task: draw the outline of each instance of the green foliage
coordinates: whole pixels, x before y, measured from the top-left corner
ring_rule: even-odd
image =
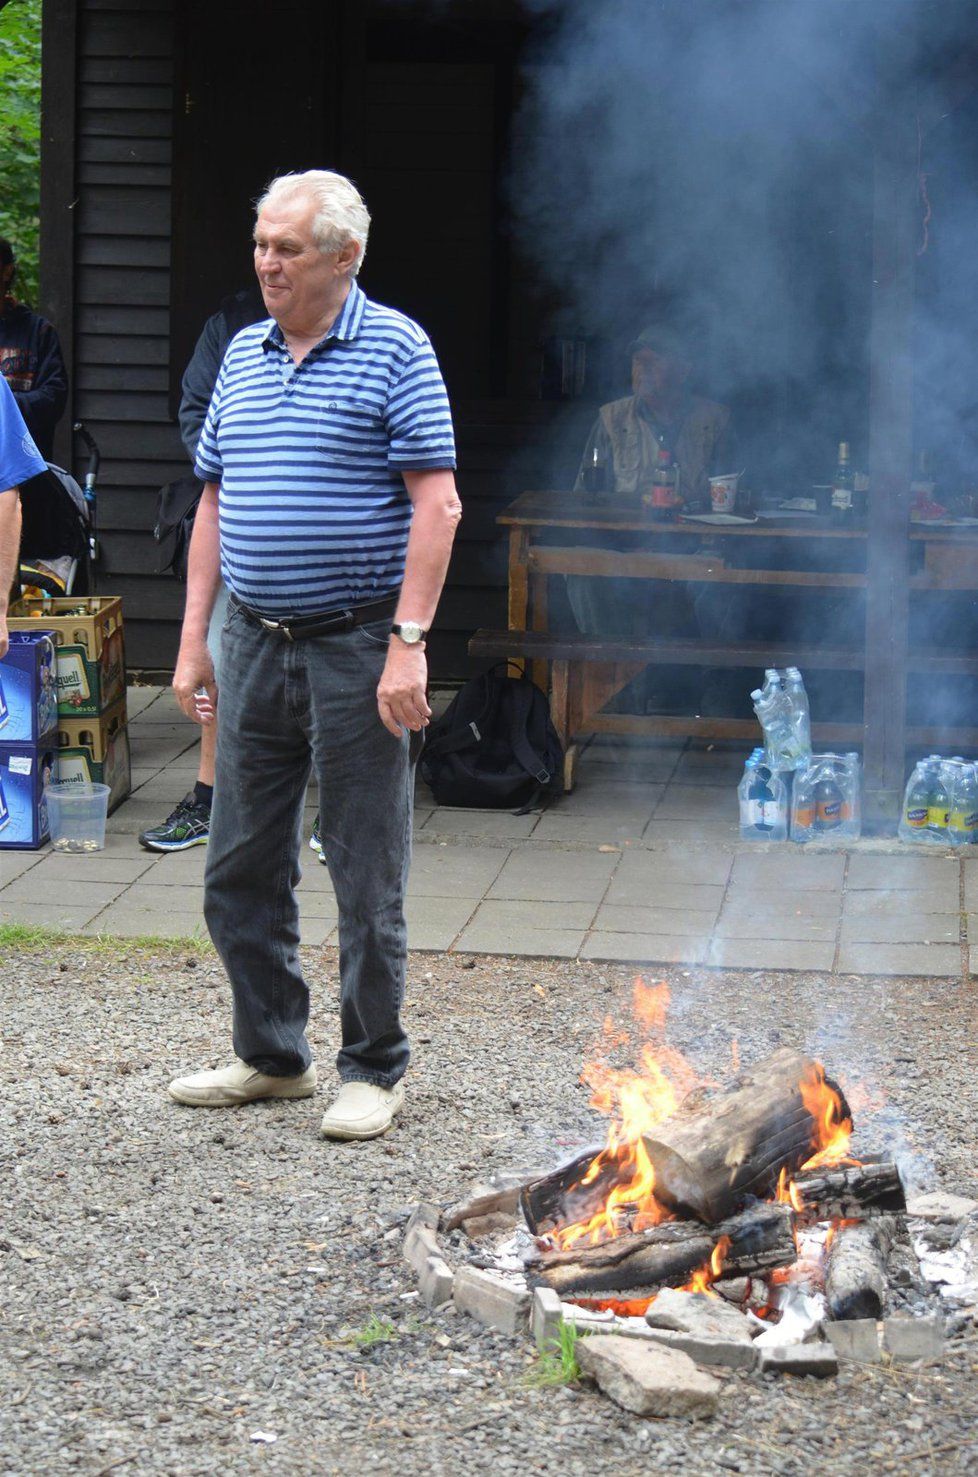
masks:
[[[576,1357],[576,1348],[580,1335],[574,1324],[563,1321],[558,1328],[558,1338],[541,1351],[536,1362],[524,1377],[524,1385],[529,1388],[546,1388],[573,1384],[580,1378],[582,1372]]]
[[[0,235],[11,240],[19,264],[14,291],[21,299],[34,303],[37,299],[40,186],[41,11],[41,0],[9,0],[0,11]]]
[[[375,1314],[371,1314],[364,1326],[351,1334],[350,1342],[360,1348],[369,1348],[379,1343],[391,1341],[397,1337],[393,1323],[388,1320],[379,1320]]]

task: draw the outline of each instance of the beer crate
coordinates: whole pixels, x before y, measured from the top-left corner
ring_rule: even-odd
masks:
[[[68,717],[94,717],[104,712],[125,695],[126,683],[122,602],[119,597],[107,596],[75,597],[68,596],[49,599],[25,598],[12,604],[8,624],[11,630],[36,631],[39,627],[51,633],[56,647],[56,678],[59,716]]]
[[[110,790],[108,805],[109,813],[115,810],[129,794],[131,789],[131,761],[126,719],[126,705],[123,697],[107,711],[93,718],[59,718],[57,731],[59,781],[71,783],[95,782],[108,785]]]
[[[11,631],[9,649],[0,662],[0,744],[29,744],[37,741],[56,723],[55,646],[50,632],[33,624],[31,631]]]
[[[19,850],[35,850],[42,846],[49,838],[46,786],[51,779],[57,779],[59,755],[57,730],[52,729],[34,742],[0,744],[0,849]]]

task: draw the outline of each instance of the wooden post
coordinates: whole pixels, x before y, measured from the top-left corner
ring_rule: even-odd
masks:
[[[68,404],[54,435],[54,460],[61,466],[72,469],[72,433],[74,393],[74,245],[76,86],[76,41],[77,7],[75,0],[44,0],[42,11],[42,65],[40,211],[40,312],[56,326],[69,376]]]
[[[891,88],[887,83],[886,36],[880,32],[881,83],[874,135],[873,274],[870,338],[869,512],[867,550],[866,658],[864,724],[864,810],[867,822],[890,825],[898,813],[904,778],[906,734],[906,668],[908,637],[909,507],[912,470],[913,321],[917,203],[917,122],[915,90],[905,83]]]

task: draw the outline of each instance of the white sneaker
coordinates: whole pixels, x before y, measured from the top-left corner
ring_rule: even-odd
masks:
[[[175,1101],[189,1106],[222,1107],[236,1105],[267,1098],[299,1099],[311,1097],[316,1089],[317,1075],[315,1064],[298,1076],[273,1076],[261,1073],[237,1058],[233,1064],[223,1069],[207,1070],[176,1079],[169,1084],[168,1092]]]
[[[381,1135],[389,1129],[395,1116],[402,1106],[404,1095],[403,1084],[399,1082],[389,1089],[370,1083],[354,1081],[342,1084],[336,1098],[324,1115],[321,1125],[321,1133],[324,1137],[343,1140],[367,1140]]]

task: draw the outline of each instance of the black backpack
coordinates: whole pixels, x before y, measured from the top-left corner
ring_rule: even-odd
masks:
[[[439,805],[474,808],[513,809],[526,814],[543,795],[561,792],[564,756],[562,745],[551,720],[548,701],[542,690],[526,677],[509,675],[507,662],[501,662],[464,684],[444,713],[428,730],[419,766]]]
[[[154,537],[161,546],[160,573],[170,570],[182,581],[186,582],[189,547],[196,514],[204,484],[193,475],[177,479],[164,486],[159,493]]]

